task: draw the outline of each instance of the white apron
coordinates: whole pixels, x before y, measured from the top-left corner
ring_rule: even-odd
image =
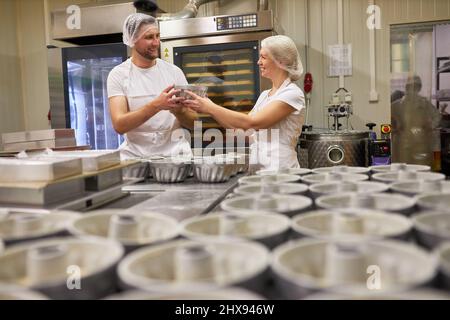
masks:
[[[143,124],[137,128],[132,130],[125,134],[125,141],[120,147],[121,155],[121,159],[142,158],[153,156],[174,156],[178,155],[191,156],[192,154],[190,144],[185,138],[181,131],[181,127],[178,121],[174,115],[168,111],[164,110],[155,115]],[[161,92],[142,92],[133,86],[132,73],[132,61],[129,72],[128,83],[125,87],[126,95],[130,111],[136,111],[159,96]],[[167,83],[167,87],[171,84],[166,78],[156,64],[153,68],[157,68],[159,72],[159,79]],[[176,129],[180,129],[175,132]]]

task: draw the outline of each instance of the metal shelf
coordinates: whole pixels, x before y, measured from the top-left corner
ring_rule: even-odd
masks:
[[[448,63],[444,64],[444,66],[440,67],[441,62],[444,61],[450,61],[450,57],[437,57],[437,62],[436,66],[438,69],[438,71],[436,75],[436,89],[437,91],[441,90],[440,85],[440,75],[446,73],[450,73],[450,65],[447,66]],[[439,111],[440,109],[440,102],[449,102],[450,98],[437,98],[436,101],[436,105],[438,109]],[[444,69],[440,71],[439,69],[443,69],[442,68]]]

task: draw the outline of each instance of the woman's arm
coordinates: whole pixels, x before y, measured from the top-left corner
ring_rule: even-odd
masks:
[[[252,115],[248,115],[227,109],[215,104],[209,98],[202,98],[193,94],[194,100],[187,100],[183,103],[197,112],[209,114],[225,128],[234,129],[245,129],[243,130],[253,129],[257,130],[270,128],[284,119],[297,109],[284,102],[276,100],[272,102],[262,110]]]

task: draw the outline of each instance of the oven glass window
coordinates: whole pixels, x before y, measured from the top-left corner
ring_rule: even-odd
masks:
[[[189,83],[202,85],[208,88],[207,94],[210,99],[217,104],[238,112],[247,113],[252,109],[259,95],[259,70],[257,65],[258,55],[258,42],[245,42],[247,43],[228,44],[175,48],[175,63],[183,70]],[[206,115],[199,115],[204,129],[213,128],[221,128],[219,124],[213,119]]]
[[[116,133],[112,125],[111,119],[108,106],[108,98],[106,88],[106,81],[109,73],[114,67],[122,62],[122,57],[111,58],[85,59],[67,62],[68,78],[68,90],[70,110],[70,125],[75,131],[78,145],[89,145],[94,149],[117,149],[123,140],[121,136]]]
[[[75,129],[77,145],[89,145],[93,149],[117,149],[124,140],[113,128],[109,110],[109,105],[107,91],[107,79],[110,72],[114,67],[122,63],[127,57],[126,45],[121,44],[110,44],[65,48],[62,50],[64,81],[65,90],[66,126]]]

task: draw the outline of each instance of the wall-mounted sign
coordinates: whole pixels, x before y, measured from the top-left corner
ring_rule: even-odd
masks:
[[[328,76],[332,77],[347,76],[352,76],[352,44],[346,44],[344,45],[329,45],[329,69]]]

